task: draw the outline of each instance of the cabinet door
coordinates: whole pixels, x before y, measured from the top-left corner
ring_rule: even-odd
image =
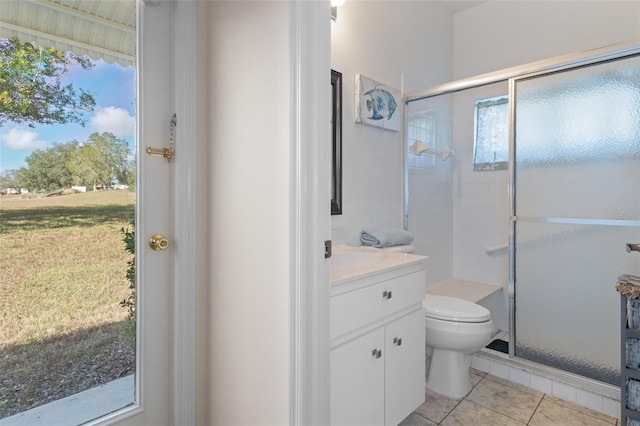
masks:
[[[386,326],[385,343],[386,354],[385,389],[385,425],[396,425],[425,401],[425,338],[424,313],[422,309],[395,321]]]
[[[384,365],[385,359],[384,338],[384,329],[381,328],[373,331],[331,351],[330,385],[331,425],[365,425],[370,426],[383,424],[384,418]]]

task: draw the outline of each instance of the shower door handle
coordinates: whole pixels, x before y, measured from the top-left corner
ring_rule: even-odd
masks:
[[[640,243],[627,243],[626,245],[626,249],[629,254],[631,251],[635,251],[640,252]]]

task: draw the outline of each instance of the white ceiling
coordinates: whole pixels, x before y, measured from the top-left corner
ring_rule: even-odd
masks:
[[[23,41],[32,41],[45,46],[53,45],[60,50],[73,52],[78,55],[87,55],[94,60],[101,58],[108,62],[117,62],[124,66],[133,65],[135,57],[135,0],[0,0],[0,38],[17,37]],[[477,0],[442,0],[454,14],[486,2]]]
[[[0,38],[18,37],[22,41],[32,41],[44,46],[55,46],[58,50],[71,51],[78,55],[87,55],[94,60],[101,58],[108,62],[117,62],[124,66],[133,65],[135,56],[135,0],[0,0]]]
[[[447,7],[455,13],[459,12],[463,10],[471,8],[486,2],[485,1],[457,0],[444,0]]]

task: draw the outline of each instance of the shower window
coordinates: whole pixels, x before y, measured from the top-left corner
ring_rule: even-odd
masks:
[[[411,147],[417,142],[425,143],[433,149],[436,145],[436,114],[434,109],[419,111],[410,114],[407,123],[407,134],[408,146]],[[417,155],[409,148],[407,159],[408,163],[408,167],[413,168],[429,169],[435,166],[433,155],[424,155],[426,154]]]
[[[475,101],[475,120],[474,171],[499,170],[503,170],[508,168],[508,96],[500,96],[492,98]]]

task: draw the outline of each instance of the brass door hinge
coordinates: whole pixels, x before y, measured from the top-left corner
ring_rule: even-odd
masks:
[[[174,145],[175,141],[175,129],[177,120],[175,112],[171,120],[170,125],[170,129],[169,148],[147,146],[146,151],[147,155],[157,156],[161,156],[167,159],[167,162],[171,162],[175,157]]]

